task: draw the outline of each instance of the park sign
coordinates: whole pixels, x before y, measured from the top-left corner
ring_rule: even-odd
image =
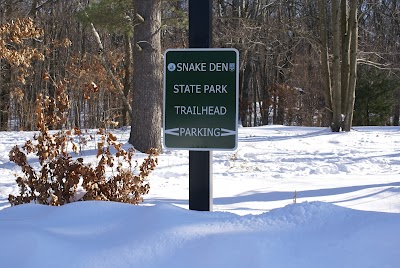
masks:
[[[239,66],[238,51],[234,49],[210,48],[212,49],[170,49],[165,52],[164,59],[164,116],[163,141],[166,148],[204,151],[213,150],[235,150],[237,146],[238,102],[238,80]]]

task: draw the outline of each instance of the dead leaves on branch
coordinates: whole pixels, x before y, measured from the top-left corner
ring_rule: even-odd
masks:
[[[158,152],[154,149],[150,150],[147,156],[139,166],[133,165],[135,152],[132,148],[128,150],[123,149],[116,136],[102,129],[97,132],[100,137],[97,147],[97,164],[84,163],[83,158],[73,159],[68,149],[78,153],[81,145],[76,143],[76,136],[79,142],[86,142],[80,129],[76,128],[72,130],[60,131],[53,134],[49,132],[49,125],[59,126],[64,123],[69,109],[68,97],[65,91],[65,83],[60,83],[57,87],[56,99],[41,95],[36,99],[37,125],[40,131],[32,140],[28,140],[21,149],[16,145],[9,153],[9,159],[20,167],[23,175],[17,177],[16,181],[20,190],[19,196],[9,195],[9,201],[12,206],[31,202],[57,206],[76,201],[87,200],[98,200],[122,202],[134,204],[138,204],[143,201],[143,196],[149,192],[150,187],[147,178],[157,165]],[[29,164],[27,157],[30,153],[38,157],[41,168],[37,171]],[[78,198],[77,193],[79,187],[83,189],[84,195]],[[106,175],[111,171],[111,176]]]
[[[36,27],[32,19],[30,18],[19,18],[0,25],[0,59],[4,59],[9,64],[14,67],[18,67],[19,72],[17,78],[21,84],[25,84],[25,79],[29,74],[29,70],[33,61],[38,60],[43,61],[44,57],[43,53],[27,44],[25,43],[29,40],[36,40],[42,37],[44,33],[43,29]]]
[[[0,24],[0,58],[14,70],[15,74],[15,78],[19,85],[11,92],[13,99],[20,101],[24,98],[24,94],[21,88],[27,83],[27,78],[34,73],[33,63],[37,61],[44,61],[47,54],[52,54],[56,49],[71,47],[71,41],[67,38],[61,40],[53,39],[49,45],[43,45],[43,41],[44,31],[42,28],[36,26],[32,18],[27,18],[17,18],[6,23]],[[42,78],[46,81],[50,79],[50,77],[47,72],[44,73]]]
[[[118,91],[115,86],[109,78],[107,71],[103,66],[98,56],[91,55],[87,54],[83,56],[79,54],[80,55],[71,55],[66,68],[67,72],[73,79],[75,83],[72,87],[83,92],[83,96],[85,100],[90,100],[98,98],[99,92],[101,91],[114,94],[118,94]],[[104,54],[111,66],[112,70],[117,78],[120,87],[123,87],[122,82],[125,76],[125,72],[123,64],[124,60],[122,53],[108,52]]]

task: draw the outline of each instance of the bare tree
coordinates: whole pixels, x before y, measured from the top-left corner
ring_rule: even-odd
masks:
[[[331,130],[337,132],[341,130],[350,131],[352,124],[355,96],[357,64],[358,39],[357,0],[350,0],[350,6],[347,0],[336,1],[332,1],[331,11],[332,13],[332,31],[333,35],[332,42],[332,62],[330,63],[328,59],[328,34],[326,17],[327,11],[326,1],[319,0],[320,25],[321,71],[324,83],[325,98],[332,115]]]

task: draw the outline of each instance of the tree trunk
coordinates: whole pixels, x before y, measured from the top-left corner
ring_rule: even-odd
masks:
[[[400,96],[398,96],[396,99],[396,103],[394,108],[393,117],[393,121],[392,125],[395,126],[399,126],[400,114],[400,102],[399,98]],[[400,95],[400,94],[395,94],[398,95]]]
[[[7,131],[8,129],[9,110],[10,96],[10,84],[11,74],[10,70],[11,66],[5,63],[6,67],[2,68],[1,62],[0,64],[0,68],[5,69],[1,71],[0,76],[0,131]]]
[[[352,125],[354,109],[355,99],[355,93],[357,74],[357,62],[358,40],[358,30],[357,7],[357,0],[351,0],[351,5],[350,9],[349,22],[350,48],[350,55],[349,78],[347,93],[346,107],[344,127],[343,131],[350,131]]]
[[[341,97],[341,80],[340,49],[341,45],[340,30],[340,16],[339,1],[332,1],[332,8],[333,42],[333,48],[332,71],[331,77],[332,89],[332,102],[333,118],[331,128],[333,132],[339,132],[341,127],[342,116],[341,105],[342,98]]]
[[[152,148],[162,149],[161,141],[162,109],[162,76],[161,43],[160,35],[161,19],[161,0],[134,0],[135,10],[145,21],[137,25],[134,30],[133,60],[134,64],[133,75],[133,90],[132,111],[133,111],[130,137],[129,142],[138,150],[144,152]]]
[[[325,105],[327,110],[327,118],[328,122],[332,122],[332,96],[331,91],[330,70],[328,56],[328,45],[327,36],[326,15],[327,9],[325,0],[319,0],[318,5],[320,16],[319,24],[320,32],[320,36],[321,44],[320,42],[321,52],[321,72],[323,80],[323,92],[325,101]]]
[[[130,99],[128,97],[130,91],[132,78],[131,74],[132,64],[132,51],[131,38],[127,32],[125,32],[124,35],[124,43],[125,57],[124,68],[125,72],[123,88],[123,92],[126,99]],[[130,111],[129,110],[127,106],[125,105],[122,109],[122,123],[124,126],[129,125],[128,120],[128,115]]]
[[[249,107],[251,102],[250,99],[250,86],[251,68],[250,59],[249,61],[249,57],[243,60],[247,61],[246,62],[243,69],[242,81],[240,93],[240,102],[239,111],[240,117],[242,124],[243,127],[247,127],[251,126],[251,122],[250,121],[249,116],[252,116],[249,113]]]
[[[347,106],[347,101],[346,101],[348,94],[348,88],[350,73],[350,59],[349,55],[350,45],[350,39],[351,37],[349,32],[351,27],[348,23],[349,19],[348,10],[347,0],[342,0],[340,4],[341,4],[340,8],[341,12],[340,22],[341,28],[340,27],[341,33],[341,46],[342,44],[341,53],[341,98],[342,98],[341,102],[342,104],[341,109],[342,113],[345,113]]]

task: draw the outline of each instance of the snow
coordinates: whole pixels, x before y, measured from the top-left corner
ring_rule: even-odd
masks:
[[[239,128],[239,148],[232,152],[213,152],[213,212],[188,211],[188,151],[165,150],[159,157],[159,165],[149,178],[151,189],[143,204],[138,206],[109,202],[76,202],[58,208],[32,204],[9,207],[7,195],[19,193],[14,178],[20,171],[8,158],[8,151],[16,144],[20,145],[33,136],[34,132],[0,132],[0,267],[217,267],[330,268],[400,267],[398,255],[400,216],[400,127],[357,127],[349,133],[332,133],[326,128],[266,126],[254,128]],[[88,162],[95,159],[95,144],[85,145],[81,156]],[[128,146],[129,129],[114,130],[118,138]],[[30,158],[32,165],[39,164]],[[138,160],[145,156],[138,153]]]

